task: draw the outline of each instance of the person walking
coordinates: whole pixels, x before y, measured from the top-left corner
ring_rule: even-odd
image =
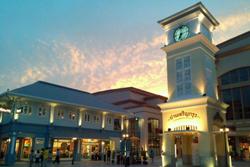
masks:
[[[150,149],[149,155],[152,161],[152,165],[154,161],[154,150],[152,149]]]
[[[44,157],[43,162],[43,166],[46,167],[47,167],[47,166],[49,159],[49,152],[48,148],[46,148],[43,153],[43,159]]]
[[[60,151],[61,150],[57,149],[56,154],[55,162],[58,164],[60,164]]]
[[[41,151],[40,156],[41,167],[44,167],[44,147]]]
[[[29,156],[29,160],[30,164],[29,162],[29,167],[32,167],[33,165],[33,164],[35,157],[34,150],[32,149],[30,155]]]
[[[35,154],[35,161],[36,167],[39,167],[40,157],[40,151],[38,149]]]
[[[110,161],[111,153],[110,147],[107,151],[107,162],[109,165]]]

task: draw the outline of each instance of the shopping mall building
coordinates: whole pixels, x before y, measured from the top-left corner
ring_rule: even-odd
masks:
[[[135,88],[125,88],[103,91],[92,94],[78,90],[41,81],[0,94],[0,141],[1,148],[0,158],[7,164],[12,164],[17,160],[27,159],[31,149],[37,150],[46,147],[52,148],[55,155],[56,149],[60,149],[62,158],[70,160],[73,156],[77,159],[86,158],[90,159],[93,152],[102,152],[106,149],[120,150],[120,143],[122,139],[122,134],[128,134],[133,151],[153,149],[158,154],[162,153],[163,166],[174,166],[178,164],[197,166],[230,166],[231,158],[237,158],[249,159],[250,145],[250,31],[242,34],[217,45],[213,44],[213,30],[220,25],[213,15],[206,9],[202,3],[198,3],[158,22],[162,27],[166,36],[166,42],[162,49],[167,55],[168,99],[164,97]]]
[[[1,148],[1,159],[7,164],[12,164],[17,160],[27,160],[31,150],[39,150],[47,147],[53,149],[53,154],[55,154],[56,150],[60,149],[62,159],[72,159],[72,155],[76,159],[86,158],[91,159],[91,155],[95,152],[102,152],[106,149],[115,150],[120,150],[120,140],[123,127],[123,119],[127,117],[126,111],[116,106],[102,101],[93,95],[89,93],[78,90],[41,81],[39,81],[29,85],[3,93],[0,97],[1,107],[0,120],[1,124],[0,128]]]

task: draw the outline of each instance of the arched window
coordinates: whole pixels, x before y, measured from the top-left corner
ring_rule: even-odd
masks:
[[[222,75],[219,80],[220,80],[221,85],[226,85],[233,84],[246,81],[250,81],[250,67],[245,67],[237,69],[236,69],[229,72],[226,72],[228,73]]]
[[[250,67],[244,67],[242,68],[236,69],[224,74],[220,77],[219,76],[220,86],[220,92],[221,98],[225,103],[229,104],[229,107],[227,108],[227,112],[226,116],[228,120],[246,119],[250,119],[250,71]]]

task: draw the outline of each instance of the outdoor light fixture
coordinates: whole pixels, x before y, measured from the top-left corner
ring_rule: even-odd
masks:
[[[21,113],[22,110],[21,109],[17,109],[16,112],[17,113]]]
[[[77,140],[77,138],[75,137],[73,137],[72,140]]]
[[[106,143],[103,141],[100,143],[103,145]]]

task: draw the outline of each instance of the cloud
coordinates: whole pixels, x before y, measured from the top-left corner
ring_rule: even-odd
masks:
[[[103,50],[80,48],[70,42],[44,41],[40,39],[37,42],[35,46],[36,61],[29,60],[26,64],[25,70],[20,74],[19,81],[21,85],[29,84],[38,80],[44,80],[87,91],[92,92],[114,88],[125,87],[131,86],[162,94],[166,88],[166,65],[164,52],[160,50],[160,46],[162,46],[163,40],[162,42],[163,36],[156,36],[149,40],[143,40],[118,47],[113,47]]]
[[[220,24],[215,32],[214,31],[215,41],[213,41],[217,44],[229,39],[247,31],[249,31],[250,21],[250,11],[248,10],[242,10],[242,11],[232,15],[221,17],[218,19],[220,22]]]

